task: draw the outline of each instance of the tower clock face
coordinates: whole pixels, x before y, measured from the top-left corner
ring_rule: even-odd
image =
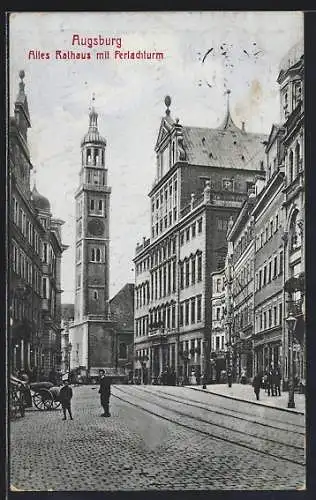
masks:
[[[91,235],[96,236],[102,236],[104,231],[104,224],[101,220],[97,219],[93,219],[88,222],[88,230]]]

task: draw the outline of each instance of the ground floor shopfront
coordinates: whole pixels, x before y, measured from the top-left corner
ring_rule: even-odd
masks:
[[[260,372],[264,374],[269,368],[279,366],[282,372],[283,355],[282,348],[282,330],[278,329],[271,332],[256,334],[253,341],[253,375],[254,375]]]
[[[166,371],[175,372],[177,383],[188,382],[194,383],[204,372],[205,368],[205,344],[204,337],[202,332],[184,334],[174,334],[164,335],[160,333],[151,336],[144,342],[135,344],[135,360],[134,367],[135,375],[143,383],[156,383],[159,378]]]

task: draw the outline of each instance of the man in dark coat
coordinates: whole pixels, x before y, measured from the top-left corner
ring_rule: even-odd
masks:
[[[104,417],[109,417],[111,416],[109,412],[109,403],[111,392],[111,379],[107,377],[105,377],[105,372],[102,368],[100,371],[99,369],[100,382],[100,386],[99,390],[101,405],[103,407],[104,413],[101,415]]]
[[[259,400],[259,396],[262,380],[262,374],[259,372],[254,378],[252,383],[256,397],[257,400]]]
[[[69,383],[67,379],[66,379],[63,386],[60,390],[59,395],[59,399],[61,403],[63,411],[63,420],[66,420],[66,411],[68,411],[70,419],[73,420],[71,408],[71,401],[73,394],[72,389],[69,385]]]

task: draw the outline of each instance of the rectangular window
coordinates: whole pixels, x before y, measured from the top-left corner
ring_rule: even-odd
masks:
[[[220,337],[218,336],[216,336],[215,341],[215,349],[217,352],[220,348]]]
[[[185,303],[185,324],[188,325],[189,323],[189,311],[190,313],[189,308],[190,310],[189,305],[189,300],[186,300]]]
[[[197,297],[197,321],[200,322],[201,320],[201,314],[202,310],[201,312],[202,300],[202,296],[200,295],[198,296]]]
[[[261,289],[263,285],[262,284],[262,270],[259,270],[259,280],[258,287],[259,291]]]
[[[260,332],[263,328],[263,316],[261,312],[260,315]]]
[[[191,227],[192,233],[192,237],[193,239],[196,235],[196,225],[195,222]]]
[[[184,235],[183,231],[180,235],[180,245],[183,246],[184,244]]]
[[[202,231],[202,219],[201,217],[198,221],[198,233],[201,233]]]
[[[283,321],[283,313],[282,304],[279,304],[279,324],[282,325]]]
[[[270,308],[268,311],[268,327],[271,328],[272,326],[272,311]]]
[[[265,330],[267,325],[266,320],[266,312],[264,312],[263,315],[263,329]]]
[[[217,307],[216,310],[216,320],[220,320],[220,307]]]
[[[47,297],[48,292],[47,287],[47,279],[48,278],[44,277],[42,279],[42,296],[45,300]]]
[[[199,283],[202,279],[202,254],[199,254],[197,259],[197,280]]]
[[[184,267],[183,263],[180,263],[179,268],[180,266],[180,289],[183,289],[184,287]]]
[[[277,231],[279,226],[279,216],[277,213],[275,220],[275,231]]]
[[[273,277],[274,279],[277,275],[277,256],[274,257],[273,273]]]
[[[190,231],[189,227],[186,231],[186,241],[188,242],[190,239]]]
[[[175,317],[176,309],[174,304],[172,305],[171,322],[171,328],[175,328]]]
[[[186,287],[188,287],[190,283],[190,262],[188,261],[186,261],[185,266],[185,279]]]
[[[277,308],[275,305],[273,309],[274,319],[274,326],[277,325]]]
[[[272,261],[270,261],[268,267],[268,281],[270,284],[272,277]]]
[[[183,326],[184,314],[184,305],[182,302],[180,305],[179,318],[180,327],[181,326]]]
[[[94,211],[95,207],[95,203],[94,199],[91,199],[90,202],[90,210],[93,211]]]
[[[193,257],[191,261],[191,284],[194,285],[195,283],[195,277],[196,279],[195,272],[196,272],[195,265],[196,265],[195,262],[195,258]]]
[[[264,266],[263,273],[263,286],[265,286],[267,281],[266,282],[267,278],[267,270],[266,266]]]
[[[279,274],[280,276],[283,272],[283,251],[281,251],[279,255]]]
[[[191,323],[194,324],[195,322],[195,298],[192,298],[191,301]]]

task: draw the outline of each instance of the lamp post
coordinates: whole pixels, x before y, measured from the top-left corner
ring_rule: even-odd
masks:
[[[290,315],[286,319],[287,326],[288,330],[288,369],[289,391],[288,408],[295,408],[294,393],[294,364],[293,347],[293,343],[294,331],[297,319],[290,313]]]

